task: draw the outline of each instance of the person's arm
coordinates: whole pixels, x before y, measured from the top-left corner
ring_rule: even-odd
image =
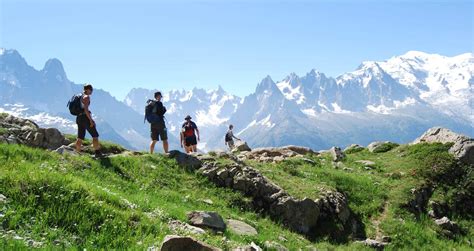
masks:
[[[183,142],[184,140],[183,133],[184,132],[180,131],[180,140],[181,148],[183,148]]]
[[[236,137],[233,133],[233,131],[231,134],[233,138],[234,138],[240,141],[240,139]]]
[[[91,116],[89,109],[90,101],[90,97],[87,95],[85,95],[82,100],[82,101],[84,105],[84,111],[86,115],[90,122],[90,126],[93,127],[95,126],[95,123]]]

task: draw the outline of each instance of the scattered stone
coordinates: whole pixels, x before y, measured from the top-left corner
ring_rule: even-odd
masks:
[[[365,149],[365,148],[357,144],[353,144],[349,146],[344,149],[343,152],[347,154],[359,152]]]
[[[241,221],[230,219],[227,222],[227,226],[229,229],[230,230],[238,235],[246,235],[253,236],[258,234],[257,230],[253,227],[246,223]]]
[[[169,227],[172,231],[177,232],[181,231],[193,234],[203,234],[206,232],[202,228],[196,227],[180,221],[176,220],[173,220],[168,223]]]
[[[392,240],[393,239],[389,236],[382,236],[381,241],[382,239],[382,242],[390,243]]]
[[[426,143],[442,143],[444,144],[449,143],[453,143],[453,146],[449,150],[456,158],[465,163],[470,164],[474,164],[474,139],[461,134],[456,133],[448,129],[439,127],[434,127],[427,130],[424,134],[414,141],[413,140],[412,144]]]
[[[78,155],[80,154],[76,152],[74,148],[67,146],[64,145],[60,147],[55,150],[55,152],[63,155],[65,154],[72,155]]]
[[[7,197],[2,194],[0,194],[0,204],[6,203],[7,201]]]
[[[224,232],[226,228],[226,225],[222,218],[219,214],[215,212],[194,211],[189,213],[188,214],[188,219],[191,225],[199,227],[203,227],[212,229],[218,231]]]
[[[429,212],[430,217],[437,219],[443,218],[443,217],[447,215],[449,209],[447,205],[439,203],[439,202],[430,200],[429,203],[429,205],[431,209]]]
[[[177,251],[190,250],[209,251],[216,251],[221,249],[219,249],[211,246],[207,244],[194,239],[194,238],[182,236],[171,235],[167,235],[164,239],[164,240],[160,249],[162,251]]]
[[[449,219],[449,218],[445,216],[445,217],[435,220],[435,224],[439,226],[440,228],[444,230],[443,234],[444,234],[448,237],[453,238],[455,234],[456,235],[457,235],[461,233],[461,230],[458,224],[457,223],[450,220]]]
[[[201,201],[209,205],[212,205],[213,203],[214,202],[210,199],[201,199]]]
[[[258,246],[258,245],[253,242],[251,244],[243,247],[239,247],[232,250],[234,251],[263,251],[263,249]]]
[[[288,249],[284,246],[277,242],[273,241],[265,241],[264,246],[266,250],[283,251],[288,251]]]
[[[344,152],[342,152],[341,148],[337,147],[332,147],[329,151],[333,158],[334,163],[335,162],[339,162],[345,159],[346,156],[345,156]]]
[[[372,248],[379,250],[383,250],[388,243],[386,242],[375,240],[367,238],[366,240],[362,241],[358,241],[358,243],[361,243]]]
[[[353,168],[344,167],[343,170],[345,171],[352,172],[353,170]]]
[[[272,162],[274,163],[283,161],[289,158],[297,157],[300,158],[304,158],[304,155],[309,154],[318,154],[309,148],[305,147],[294,146],[290,145],[291,146],[277,147],[273,147],[257,148],[251,151],[243,153],[238,155],[240,159],[244,159],[242,160],[249,159],[256,160],[260,162]],[[309,161],[313,162],[312,160]]]
[[[307,163],[312,165],[316,165],[318,163],[316,161],[306,158],[301,158],[301,160]]]
[[[383,142],[379,141],[377,142],[373,142],[368,145],[367,148],[370,152],[375,153],[380,153],[389,151],[397,146],[398,146],[398,144],[387,141]]]
[[[406,205],[409,211],[413,213],[418,216],[419,215],[426,212],[427,210],[427,206],[430,198],[433,192],[433,188],[432,188],[428,186],[424,187],[416,188],[411,189],[411,193],[413,197]]]
[[[377,164],[375,162],[368,160],[359,160],[354,162],[359,163],[365,166],[369,167],[373,167]]]

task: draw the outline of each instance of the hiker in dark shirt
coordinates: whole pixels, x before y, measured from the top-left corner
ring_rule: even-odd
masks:
[[[200,134],[197,126],[192,120],[191,116],[187,115],[185,119],[185,121],[182,126],[182,130],[180,134],[181,147],[183,147],[183,143],[186,153],[193,152],[197,152],[197,142],[200,141]],[[197,133],[197,137],[196,139],[196,135]]]
[[[225,137],[225,143],[229,148],[229,150],[232,150],[234,147],[234,138],[240,141],[240,139],[234,136],[233,131],[233,125],[229,125],[229,129],[226,134]]]
[[[151,105],[151,114],[146,114],[147,119],[150,123],[151,138],[150,149],[150,153],[153,154],[156,142],[161,139],[163,143],[163,148],[165,153],[168,153],[168,146],[169,148],[168,141],[167,130],[164,119],[164,114],[166,113],[166,109],[161,101],[162,97],[161,92],[156,92],[154,95],[155,100],[149,100],[147,107]]]
[[[84,86],[80,104],[83,111],[76,117],[76,121],[78,129],[77,136],[76,145],[76,151],[79,152],[81,151],[82,143],[85,137],[87,131],[91,135],[92,139],[92,144],[95,151],[95,157],[101,157],[104,155],[100,151],[99,137],[99,133],[97,131],[96,124],[92,117],[91,113],[89,109],[91,102],[90,96],[92,95],[93,91],[93,87],[89,84],[85,84]]]

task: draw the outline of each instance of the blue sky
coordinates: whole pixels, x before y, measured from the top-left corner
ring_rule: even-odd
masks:
[[[171,89],[189,89],[193,87],[212,88],[222,85],[225,90],[243,97],[253,92],[257,83],[268,74],[278,81],[292,72],[302,75],[314,68],[331,76],[336,76],[354,69],[364,60],[384,60],[411,50],[417,50],[451,56],[473,51],[473,1],[382,1],[315,1],[145,1],[141,0],[119,1],[0,0],[0,47],[17,49],[33,67],[41,69],[47,59],[54,57],[62,61],[69,79],[77,83],[91,82],[97,87],[105,89],[121,100],[132,87],[158,88],[165,91]]]

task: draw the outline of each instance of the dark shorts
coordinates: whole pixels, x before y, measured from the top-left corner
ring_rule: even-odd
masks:
[[[86,134],[86,130],[88,131],[92,138],[97,138],[99,137],[99,133],[97,131],[96,126],[92,127],[90,126],[90,122],[86,115],[84,114],[76,117],[76,121],[78,128],[77,138],[84,140]]]
[[[193,136],[189,136],[185,137],[185,144],[187,147],[195,145],[197,145],[197,139],[195,135]]]
[[[160,139],[163,141],[167,140],[168,139],[167,134],[167,128],[164,126],[157,125],[153,124],[152,123],[150,128],[151,130],[151,139],[154,141],[159,141]]]

